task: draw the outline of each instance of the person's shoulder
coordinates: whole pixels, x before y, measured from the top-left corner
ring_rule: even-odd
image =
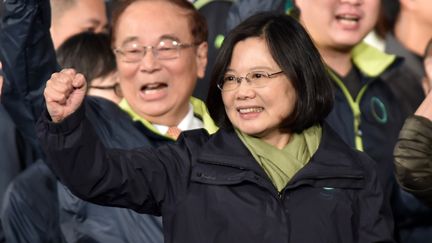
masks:
[[[320,154],[323,158],[322,159],[328,161],[332,161],[335,165],[340,166],[356,168],[362,170],[369,170],[377,164],[365,153],[361,151],[357,150],[353,148],[343,141],[343,140],[329,124],[325,123],[323,125],[323,134],[320,146]]]
[[[224,147],[228,144],[233,143],[233,137],[236,137],[238,139],[233,129],[220,129],[215,133],[210,134],[206,129],[202,128],[203,129],[198,129],[190,130],[182,132],[178,140],[177,139],[177,143],[182,144],[192,150],[196,149],[205,150],[210,148],[212,149]]]
[[[53,195],[55,188],[56,182],[56,178],[49,168],[42,160],[38,160],[25,170],[21,173],[10,183],[9,188],[10,197],[16,198],[21,198],[30,201],[34,200],[36,195],[41,196],[46,196]]]
[[[129,115],[118,106],[118,104],[106,99],[98,97],[93,97],[89,96],[85,98],[86,113],[89,117],[92,122],[95,120],[99,122],[113,123],[117,123],[119,126],[126,123],[132,123],[133,121]]]
[[[210,136],[207,130],[203,128],[199,129],[195,129],[184,131],[180,134],[179,141],[184,141],[188,143],[192,143],[199,144],[205,143],[210,137]]]
[[[93,96],[87,96],[85,99],[85,104],[93,109],[97,110],[101,110],[102,109],[105,111],[117,112],[121,111],[121,110],[117,104],[107,99],[99,97]]]

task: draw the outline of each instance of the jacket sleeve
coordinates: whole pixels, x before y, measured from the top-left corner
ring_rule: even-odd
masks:
[[[136,242],[163,242],[162,224],[161,217],[157,217],[139,214],[131,210],[126,210],[122,208],[112,207],[107,207],[89,203],[78,198],[74,195],[62,184],[58,182],[57,187],[57,191],[59,195],[60,215],[62,230],[67,242],[98,242],[103,243]]]
[[[9,185],[3,201],[0,214],[3,225],[3,231],[7,242],[38,243],[54,243],[65,242],[60,230],[58,210],[52,210],[57,207],[56,178],[42,160],[38,160],[22,173],[17,176]],[[42,186],[34,186],[36,185],[44,185]]]
[[[162,202],[173,200],[176,194],[181,192],[187,182],[190,167],[188,162],[190,158],[186,150],[178,145],[165,145],[158,148],[142,148],[131,150],[106,149],[96,134],[91,124],[85,115],[85,106],[81,106],[77,111],[58,124],[50,122],[46,110],[39,120],[37,126],[38,137],[46,154],[48,164],[55,174],[59,177],[60,181],[70,189],[72,193],[84,200],[103,205],[129,208],[141,213],[161,215]]]
[[[396,176],[403,189],[411,193],[421,199],[429,205],[432,206],[432,122],[425,118],[418,116],[412,116],[407,119],[399,135],[399,139],[394,151],[396,172]]]
[[[43,91],[45,83],[53,72],[59,70],[49,30],[50,28],[50,9],[49,0],[6,0],[4,4],[4,10],[0,28],[0,61],[2,62],[4,75],[4,85],[1,98],[3,104],[16,124],[18,129],[22,132],[26,140],[30,142],[38,154],[40,151],[35,132],[34,126],[43,106]]]
[[[1,137],[0,148],[0,202],[4,201],[3,200],[3,196],[8,185],[23,169],[24,165],[28,164],[28,163],[31,158],[31,153],[28,152],[28,147],[25,141],[21,137],[14,124],[11,120],[9,115],[0,103],[0,133]]]
[[[359,219],[358,242],[382,243],[387,242],[395,242],[393,238],[393,233],[394,227],[393,216],[391,212],[390,203],[384,199],[384,195],[382,187],[378,180],[375,165],[377,164],[364,154],[362,154],[362,160],[366,172],[365,185],[364,189],[359,192],[357,203],[358,201]]]

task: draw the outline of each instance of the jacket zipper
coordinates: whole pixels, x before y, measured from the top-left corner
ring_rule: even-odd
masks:
[[[369,85],[369,84],[364,85],[360,90],[355,100],[353,98],[342,81],[333,71],[329,70],[328,71],[333,79],[342,91],[346,99],[353,114],[354,141],[356,149],[357,149],[363,152],[364,148],[362,137],[362,132],[360,128],[361,118],[361,111],[360,104],[361,100]]]

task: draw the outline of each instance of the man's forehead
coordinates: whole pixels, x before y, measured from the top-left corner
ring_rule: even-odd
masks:
[[[162,19],[167,17],[174,16],[177,18],[183,18],[187,19],[187,10],[180,7],[169,1],[155,1],[149,0],[147,1],[137,1],[128,6],[123,14],[128,12],[132,13],[141,14],[147,13],[148,14],[152,14],[157,17]],[[164,15],[168,13],[170,15]]]
[[[146,39],[154,41],[165,38],[169,38],[177,40],[188,39],[192,36],[187,15],[183,14],[179,14],[175,11],[168,15],[165,8],[161,13],[153,11],[156,9],[152,9],[143,8],[143,12],[139,9],[135,9],[131,11],[125,11],[120,18],[116,30],[116,38],[122,38],[121,42],[139,39],[141,40]]]
[[[167,40],[181,42],[180,38],[175,34],[173,33],[171,34],[164,34],[160,36],[158,37],[160,38],[156,38],[156,42],[167,41]],[[142,41],[139,36],[129,36],[122,40],[122,45],[126,44],[131,43],[141,42]],[[157,43],[152,43],[155,44]]]

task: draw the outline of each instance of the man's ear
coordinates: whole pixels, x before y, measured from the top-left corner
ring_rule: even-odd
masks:
[[[204,78],[205,74],[205,72],[208,60],[208,43],[206,42],[202,42],[204,43],[199,44],[197,48],[196,63],[197,61],[197,76],[200,78]]]

